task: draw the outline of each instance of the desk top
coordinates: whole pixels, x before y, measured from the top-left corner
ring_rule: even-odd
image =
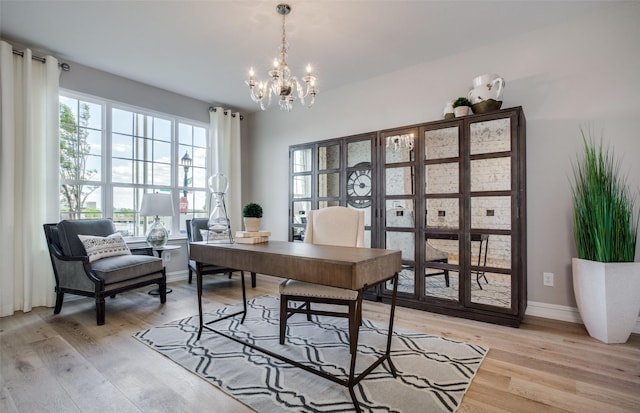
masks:
[[[388,278],[401,270],[401,252],[397,250],[332,246],[278,241],[270,241],[265,243],[255,244],[214,244],[203,242],[190,243],[190,258],[200,262],[264,274],[337,287],[358,290]]]

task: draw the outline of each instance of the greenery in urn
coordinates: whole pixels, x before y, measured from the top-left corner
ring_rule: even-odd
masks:
[[[632,194],[626,182],[626,176],[620,173],[620,163],[614,156],[613,150],[603,146],[602,141],[597,146],[592,137],[587,138],[581,128],[584,145],[584,157],[573,165],[574,181],[572,185],[574,217],[574,234],[579,258],[599,262],[634,262],[640,216],[635,211],[636,194]]]
[[[464,106],[471,107],[471,102],[465,97],[458,97],[453,103],[453,108]]]
[[[246,204],[243,208],[243,217],[248,218],[262,218],[263,214],[263,210],[261,206],[259,204],[252,202]]]

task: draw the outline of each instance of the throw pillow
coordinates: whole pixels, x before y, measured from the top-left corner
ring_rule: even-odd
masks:
[[[120,233],[115,233],[105,237],[86,235],[78,235],[85,249],[90,262],[93,262],[102,258],[113,256],[126,255],[130,255],[131,253]]]

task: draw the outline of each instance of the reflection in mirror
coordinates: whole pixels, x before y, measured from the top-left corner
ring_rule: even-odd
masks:
[[[347,207],[351,209],[354,209],[358,211],[364,211],[365,215],[365,223],[364,221],[365,226],[371,226],[371,219],[372,209],[371,205],[364,207],[357,207],[357,208],[347,203]]]
[[[426,193],[429,194],[452,193],[459,193],[459,163],[443,163],[441,164],[434,164],[426,165],[425,170],[425,175]]]
[[[340,193],[340,173],[330,173],[326,174],[322,173],[318,175],[318,197],[339,197]]]
[[[454,158],[459,156],[459,131],[457,126],[449,128],[430,130],[425,132],[425,160],[448,158]]]
[[[386,227],[414,228],[415,224],[414,204],[413,200],[386,200]]]
[[[352,167],[362,162],[367,162],[371,163],[371,140],[364,140],[362,141],[352,142],[347,144],[347,166]]]
[[[456,198],[430,198],[426,200],[426,228],[442,228],[457,229],[459,226],[459,200]]]
[[[293,202],[293,224],[302,224],[306,225],[306,220],[308,215],[308,211],[310,211],[311,207],[311,202]]]
[[[293,227],[292,230],[292,238],[294,242],[299,242],[304,241],[304,235],[305,227]]]
[[[457,234],[441,234],[426,237],[425,244],[425,295],[450,300],[459,301],[459,271],[436,267],[439,265],[446,264],[459,266],[459,242]]]
[[[470,126],[470,155],[476,154],[491,153],[506,151],[510,151],[511,147],[511,135],[510,131],[511,125],[510,118],[504,118],[500,119],[473,123]]]
[[[307,148],[309,149],[295,150],[293,153],[293,173],[304,172],[311,172],[311,148]]]
[[[338,206],[340,205],[338,200],[332,200],[328,201],[319,201],[319,209],[320,209],[333,206]]]
[[[475,160],[471,160],[471,192],[482,191],[511,190],[511,163],[509,157],[501,157],[499,158],[494,158]]]
[[[386,195],[412,195],[414,191],[413,167],[401,167],[397,168],[386,168],[386,174],[385,181]]]
[[[388,136],[385,139],[385,163],[396,163],[413,161],[414,157],[414,133],[404,134],[400,135]]]
[[[401,250],[402,252],[402,261],[414,261],[415,253],[415,246],[414,242],[415,238],[413,232],[406,232],[386,231],[386,249]]]
[[[297,176],[293,176],[292,179],[293,187],[292,185],[293,198],[311,198],[311,175],[299,175]]]
[[[479,234],[473,233],[471,237],[471,298],[472,302],[507,308],[511,308],[511,274],[494,273],[486,271],[486,267],[503,268],[507,269],[511,268],[511,239],[509,235]]]
[[[471,197],[471,228],[476,229],[503,229],[507,230],[511,229],[511,198],[507,196],[488,196],[486,197]]]
[[[338,169],[340,166],[340,146],[336,144],[329,146],[323,146],[319,147],[318,154],[318,168],[321,170],[334,169]]]

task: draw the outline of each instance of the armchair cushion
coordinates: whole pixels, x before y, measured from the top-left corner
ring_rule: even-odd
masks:
[[[159,258],[146,255],[133,255],[129,255],[115,256],[101,259],[92,263],[91,266],[94,273],[99,277],[103,279],[106,285],[117,283],[126,280],[133,279],[157,271],[162,271],[163,267],[163,261]]]
[[[111,220],[107,219],[89,219],[85,220],[63,220],[57,224],[60,245],[65,256],[85,256],[86,252],[84,246],[77,235],[87,234],[105,237],[116,232],[115,226]]]
[[[131,253],[120,233],[115,233],[106,237],[87,235],[78,235],[79,238],[83,245],[90,262],[94,262],[103,258],[114,256],[127,255],[131,255]]]

